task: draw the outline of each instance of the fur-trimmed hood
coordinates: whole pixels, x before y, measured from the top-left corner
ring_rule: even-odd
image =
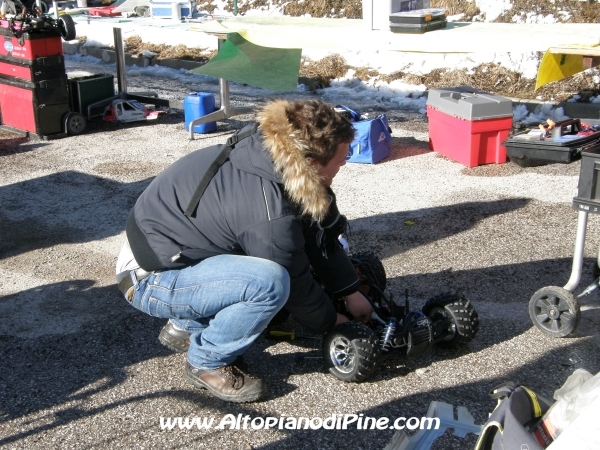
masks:
[[[309,162],[305,155],[308,148],[307,143],[300,139],[287,119],[285,111],[288,101],[281,100],[269,103],[262,111],[258,119],[264,142],[265,149],[269,154],[274,166],[275,173],[279,175],[287,193],[292,201],[300,206],[302,214],[320,223],[327,213],[331,200],[326,188],[321,182],[321,178],[317,171]]]

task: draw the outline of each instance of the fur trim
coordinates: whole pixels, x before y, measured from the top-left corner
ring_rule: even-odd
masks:
[[[305,155],[308,145],[297,136],[291,124],[287,121],[285,109],[289,102],[282,100],[269,103],[261,112],[258,119],[266,146],[266,150],[270,153],[276,172],[280,174],[286,191],[292,201],[301,207],[302,214],[311,218],[319,223],[326,215],[330,204],[330,199],[326,187],[322,185],[320,176],[317,171],[309,162]]]

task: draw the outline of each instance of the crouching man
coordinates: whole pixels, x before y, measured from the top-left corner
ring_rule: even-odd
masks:
[[[337,237],[345,226],[345,218],[339,214],[330,185],[345,160],[354,132],[352,125],[330,106],[320,101],[273,101],[260,110],[257,124],[246,127],[230,138],[226,145],[213,146],[193,152],[181,158],[156,177],[141,195],[129,215],[126,226],[126,241],[117,260],[117,282],[126,299],[136,308],[152,316],[169,319],[159,336],[161,342],[175,351],[187,351],[186,379],[196,387],[206,389],[219,399],[235,402],[250,402],[265,398],[268,390],[264,381],[249,375],[240,358],[280,309],[285,307],[298,322],[317,333],[324,333],[348,318],[338,314],[320,283],[331,293],[345,298],[348,310],[357,320],[369,321],[371,306],[358,289],[358,279],[349,259],[339,245]]]

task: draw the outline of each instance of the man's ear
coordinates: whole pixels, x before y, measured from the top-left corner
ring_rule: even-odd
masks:
[[[322,168],[323,166],[314,158],[308,158],[309,162],[309,163],[314,169],[318,170]]]

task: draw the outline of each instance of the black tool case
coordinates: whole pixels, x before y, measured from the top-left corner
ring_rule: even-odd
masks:
[[[596,214],[600,214],[600,145],[585,150],[581,152],[581,160],[580,175],[578,185],[578,195],[573,200],[573,209],[587,211]]]
[[[505,147],[507,155],[511,161],[522,167],[531,167],[556,163],[569,163],[581,157],[581,153],[600,146],[600,130],[589,134],[580,134],[582,129],[580,119],[569,119],[561,122],[557,122],[549,137],[546,136],[546,132],[540,129],[534,129],[516,134],[502,143]]]
[[[446,16],[448,10],[435,8],[424,9],[400,12],[390,14],[390,30],[399,33],[406,33],[419,34],[438,29],[445,28],[447,24]]]

